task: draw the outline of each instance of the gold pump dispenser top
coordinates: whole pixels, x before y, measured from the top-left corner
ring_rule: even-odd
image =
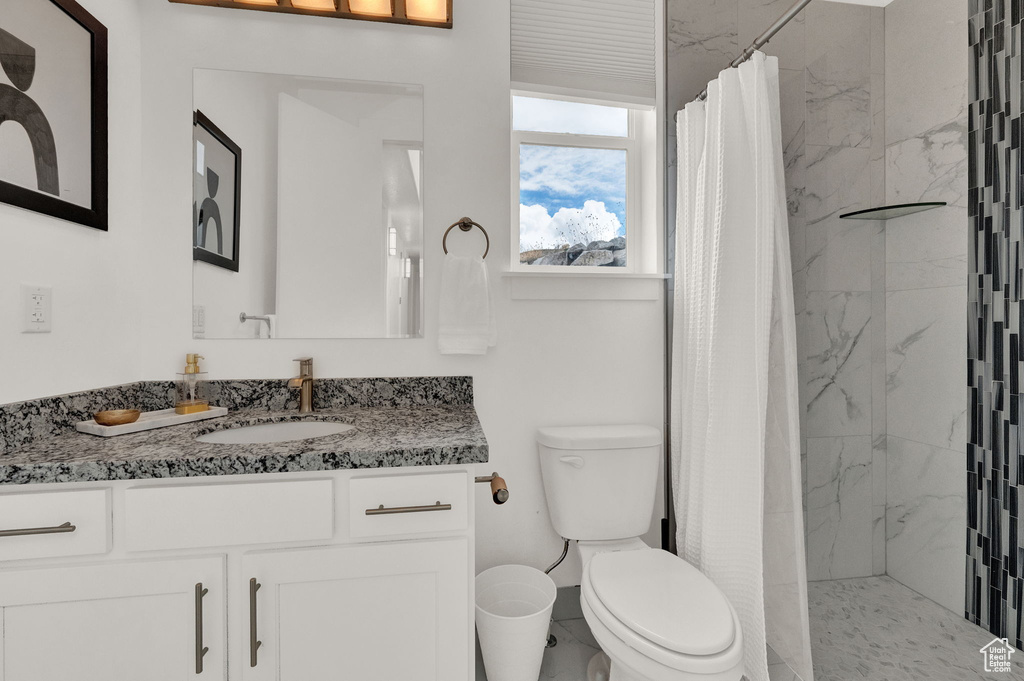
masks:
[[[183,373],[188,374],[195,374],[200,373],[199,360],[206,358],[195,353],[186,354],[186,366]]]

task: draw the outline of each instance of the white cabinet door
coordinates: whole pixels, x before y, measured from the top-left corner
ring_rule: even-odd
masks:
[[[5,681],[216,681],[226,679],[224,561],[220,558],[189,559],[108,563],[62,567],[0,570],[0,614],[3,636],[0,651],[0,680]],[[196,652],[207,647],[199,672]]]
[[[243,566],[245,576],[257,579],[255,629],[249,633],[261,643],[256,647],[256,666],[251,666],[252,640],[247,641],[245,681],[469,681],[472,664],[472,642],[468,540],[463,538],[397,542],[246,554]]]

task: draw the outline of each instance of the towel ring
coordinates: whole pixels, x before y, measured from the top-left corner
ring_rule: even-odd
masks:
[[[486,243],[486,247],[483,256],[484,260],[488,255],[490,246],[488,233],[481,225],[473,221],[467,217],[463,218],[449,226],[445,232],[442,241],[442,246],[445,254],[447,255],[448,251],[446,243],[448,236],[452,229],[457,226],[464,232],[469,232],[474,226],[480,229],[485,237]]]

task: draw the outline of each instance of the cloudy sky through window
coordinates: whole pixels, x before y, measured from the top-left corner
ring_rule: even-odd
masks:
[[[521,144],[520,150],[520,251],[557,247],[624,236],[626,223],[626,152],[621,150],[533,144]],[[513,97],[513,127],[517,130],[552,133],[625,137],[629,135],[628,112],[622,108],[527,97]]]
[[[625,235],[626,215],[626,152],[622,150],[546,146],[523,144],[520,148],[520,251],[610,239]]]

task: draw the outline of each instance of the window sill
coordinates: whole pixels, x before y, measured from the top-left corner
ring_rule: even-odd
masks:
[[[622,273],[603,272],[599,273],[509,271],[500,275],[508,281],[510,298],[514,300],[625,300],[648,301],[661,299],[664,289],[664,283],[668,276],[664,274]]]

